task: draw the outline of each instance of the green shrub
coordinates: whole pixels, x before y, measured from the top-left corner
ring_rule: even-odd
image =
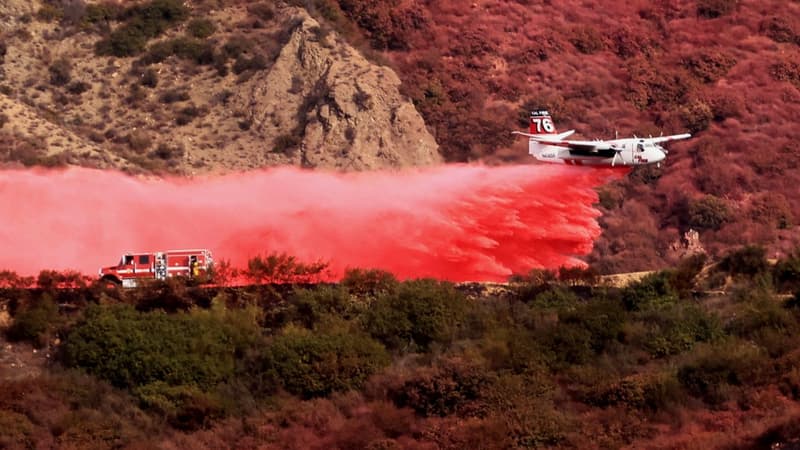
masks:
[[[625,312],[618,302],[598,299],[573,309],[559,312],[558,323],[550,329],[545,329],[541,331],[543,335],[540,340],[555,358],[557,362],[572,364],[581,364],[589,361],[592,357],[608,350],[613,343],[619,341],[622,336],[623,326],[626,320]]]
[[[766,251],[763,247],[750,245],[732,251],[725,255],[718,265],[719,269],[733,275],[742,275],[752,277],[769,272],[769,264],[766,258]]]
[[[194,19],[189,22],[187,26],[187,30],[191,36],[196,38],[203,39],[208,37],[212,35],[216,31],[216,27],[213,22],[207,19]]]
[[[237,58],[244,53],[251,52],[255,45],[253,41],[241,35],[237,35],[232,37],[224,44],[222,49],[225,55],[226,55],[230,58]]]
[[[194,430],[208,427],[213,421],[225,415],[222,403],[215,395],[207,393],[195,386],[172,386],[159,380],[158,381],[135,388],[133,392],[139,400],[142,407],[162,415],[172,427],[182,430]]]
[[[98,41],[95,46],[95,51],[97,55],[104,56],[110,56],[125,57],[134,56],[140,53],[145,49],[148,39],[138,28],[124,26],[117,29],[106,39]]]
[[[527,302],[533,300],[539,294],[551,288],[557,281],[556,275],[553,271],[541,269],[535,269],[524,275],[513,275],[509,278],[509,282],[512,283],[515,295],[520,301]]]
[[[707,256],[701,253],[688,256],[684,258],[680,261],[675,269],[667,270],[669,286],[676,291],[680,298],[690,298],[695,285],[695,281],[697,277],[703,269],[707,260]]]
[[[352,301],[346,288],[339,286],[318,286],[312,289],[296,289],[289,300],[290,307],[288,313],[290,319],[309,329],[313,329],[326,315],[333,315],[340,318],[353,319],[360,311],[360,307]]]
[[[46,336],[47,332],[55,327],[59,318],[58,313],[58,307],[51,296],[47,293],[38,298],[29,305],[16,313],[12,324],[7,331],[7,335],[10,340],[17,341],[31,341],[38,347],[46,345]]]
[[[711,229],[718,230],[722,225],[731,220],[731,213],[725,200],[719,198],[712,195],[707,195],[702,198],[690,201],[688,205],[688,225],[694,229],[703,230]]]
[[[210,43],[196,39],[187,37],[181,37],[156,43],[150,46],[146,54],[140,58],[139,63],[146,65],[153,64],[162,62],[171,56],[176,56],[182,59],[191,61],[200,65],[207,65],[214,62],[215,55],[213,45]]]
[[[248,260],[248,265],[245,274],[249,280],[257,284],[272,283],[311,283],[320,281],[325,275],[328,265],[327,263],[320,261],[312,263],[306,263],[299,261],[296,257],[283,253],[272,253],[265,255],[258,255]]]
[[[219,307],[212,310],[168,315],[162,312],[140,312],[128,305],[90,306],[85,313],[85,317],[69,334],[64,345],[63,359],[67,366],[80,368],[119,387],[135,387],[161,381],[170,386],[191,385],[206,390],[232,377],[235,369],[235,356],[251,346],[260,335],[255,317],[251,310],[229,311]]]
[[[759,344],[773,357],[778,357],[795,348],[799,342],[797,338],[800,327],[794,314],[770,298],[766,298],[738,304],[738,309],[734,317],[728,324],[726,328],[729,333]]]
[[[377,269],[347,269],[340,283],[340,284],[346,288],[351,295],[355,295],[361,297],[372,297],[396,291],[399,285],[398,281],[392,273]]]
[[[591,392],[582,400],[591,405],[603,407],[621,405],[631,409],[651,411],[661,411],[673,404],[680,403],[685,395],[681,390],[681,386],[674,373],[654,373],[652,374],[635,374],[601,386]]]
[[[196,118],[202,114],[202,110],[194,105],[190,105],[180,109],[177,113],[175,120],[176,124],[180,126],[186,125]]]
[[[682,306],[678,305],[670,309],[662,309],[644,314],[639,317],[648,330],[644,338],[644,347],[652,355],[657,358],[680,354],[693,348],[698,342],[711,342],[724,336],[722,325],[718,317],[708,313],[696,306],[692,305]]]
[[[412,351],[417,349],[426,350],[435,342],[445,343],[454,339],[464,316],[466,299],[449,283],[432,280],[414,280],[401,283],[397,291],[380,296],[371,306],[364,319],[364,325],[371,335],[382,342],[390,349]]]
[[[571,307],[577,305],[580,300],[572,290],[562,286],[554,286],[550,289],[548,289],[536,295],[530,303],[530,307],[548,309],[553,308],[557,309]]]
[[[177,278],[169,278],[165,280],[154,280],[137,289],[129,298],[133,299],[138,310],[143,311],[162,310],[169,313],[182,312],[187,312],[194,306],[191,298],[188,294],[188,287],[185,279]]]
[[[582,267],[578,266],[570,267],[565,267],[561,266],[558,271],[558,279],[562,282],[573,286],[578,285],[588,285],[590,286],[598,284],[599,280],[599,275],[597,271],[591,267]]]
[[[458,360],[451,360],[439,367],[422,370],[418,372],[396,389],[390,390],[389,396],[398,407],[407,407],[413,409],[418,415],[425,417],[457,415],[461,417],[476,416],[482,415],[486,407],[484,397],[488,387],[493,383],[494,377],[481,367]]]
[[[384,347],[367,336],[351,334],[334,334],[312,333],[290,327],[277,337],[258,355],[250,366],[251,378],[256,383],[255,392],[267,392],[279,386],[291,393],[305,398],[324,397],[332,393],[360,389],[367,378],[389,364],[390,360]]]
[[[766,365],[764,355],[755,347],[749,344],[734,342],[726,345],[707,347],[693,360],[682,365],[679,369],[677,375],[678,380],[688,393],[703,400],[712,405],[720,405],[731,398],[731,388],[749,384],[758,384],[760,373]]]
[[[66,86],[71,80],[72,63],[66,58],[62,57],[53,62],[49,67],[50,79],[50,83],[56,86]]]
[[[59,20],[63,17],[64,11],[60,8],[54,5],[49,4],[45,4],[36,12],[36,18],[41,21],[46,22],[51,22]]]
[[[250,58],[247,58],[241,55],[237,57],[232,68],[233,72],[238,75],[248,71],[258,71],[266,69],[268,66],[267,59],[263,55],[257,54]]]
[[[91,24],[107,24],[112,21],[116,21],[122,19],[125,12],[124,6],[121,4],[113,2],[105,2],[101,3],[94,3],[86,5],[84,17],[84,22]]]
[[[272,20],[275,16],[275,12],[272,5],[267,2],[261,2],[247,7],[248,12],[254,15],[263,20],[268,21]]]
[[[189,14],[189,9],[179,0],[154,0],[145,4],[132,6],[124,13],[125,23],[112,32],[109,37],[98,42],[95,50],[98,55],[111,55],[119,57],[133,56],[143,51],[149,39],[155,38],[171,27],[185,20]]]
[[[622,293],[622,302],[626,309],[630,311],[642,311],[652,309],[658,309],[665,306],[674,304],[678,299],[678,293],[672,286],[670,280],[670,272],[666,271],[663,271],[645,276],[642,280],[632,284],[625,288]]]

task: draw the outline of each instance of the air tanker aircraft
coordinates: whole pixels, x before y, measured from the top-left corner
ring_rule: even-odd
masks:
[[[609,140],[579,141],[565,139],[575,132],[574,129],[558,134],[548,111],[544,110],[539,110],[531,112],[530,133],[516,131],[512,133],[529,137],[529,153],[538,160],[548,162],[574,165],[615,166],[658,164],[665,158],[667,150],[657,144],[666,142],[690,138],[690,134],[643,138],[638,137]]]

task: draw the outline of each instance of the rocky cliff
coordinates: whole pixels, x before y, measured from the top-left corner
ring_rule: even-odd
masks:
[[[5,165],[70,164],[119,168],[136,172],[170,172],[188,174],[243,170],[278,164],[357,170],[428,165],[441,162],[437,144],[409,99],[399,93],[400,79],[391,69],[370,62],[334,32],[300,8],[266,3],[212,8],[204,2],[187,3],[189,16],[147,43],[135,56],[106,55],[97,49],[130,21],[130,13],[96,19],[98,3],[65,2],[72,6],[53,8],[41,3],[12,0],[0,5],[0,34],[5,50],[0,78],[0,111],[6,118],[0,132],[0,159]],[[197,33],[199,23],[207,28]],[[24,142],[24,152],[16,149]]]

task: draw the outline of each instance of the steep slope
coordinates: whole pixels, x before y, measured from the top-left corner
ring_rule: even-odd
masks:
[[[5,56],[0,84],[8,124],[3,128],[9,142],[24,137],[45,137],[40,155],[22,163],[56,164],[65,162],[138,171],[197,173],[249,169],[267,165],[292,164],[313,167],[357,169],[427,165],[439,162],[438,147],[411,103],[398,92],[399,80],[391,70],[369,62],[342,39],[319,24],[300,8],[262,3],[211,8],[206,2],[186,3],[170,1],[138,3],[142,9],[154,4],[178,18],[157,25],[165,30],[136,52],[130,49],[139,42],[124,35],[140,17],[130,1],[125,8],[108,3],[78,2],[31,3],[11,2],[0,5]],[[24,104],[39,117],[17,113]],[[16,153],[8,152],[7,160],[15,160]],[[79,160],[70,155],[87,155]],[[109,50],[100,51],[110,41]]]
[[[670,250],[689,229],[699,230],[702,246],[713,254],[744,243],[766,244],[775,257],[800,244],[800,199],[797,195],[800,174],[797,170],[800,106],[800,3],[795,1],[677,0],[610,2],[475,1],[468,3],[387,0],[367,3],[338,0],[342,12],[361,28],[374,47],[385,51],[401,75],[405,88],[433,131],[447,160],[527,161],[524,141],[513,141],[507,131],[525,127],[529,108],[543,106],[550,109],[560,129],[574,128],[586,138],[690,132],[696,136],[690,141],[675,143],[664,167],[638,169],[626,180],[601,192],[605,231],[591,260],[606,272],[660,268],[670,257]]]

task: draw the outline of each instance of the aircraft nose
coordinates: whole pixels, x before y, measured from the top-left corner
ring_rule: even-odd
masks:
[[[655,156],[654,160],[657,162],[659,162],[665,159],[666,155],[664,151],[660,148],[655,150]]]

